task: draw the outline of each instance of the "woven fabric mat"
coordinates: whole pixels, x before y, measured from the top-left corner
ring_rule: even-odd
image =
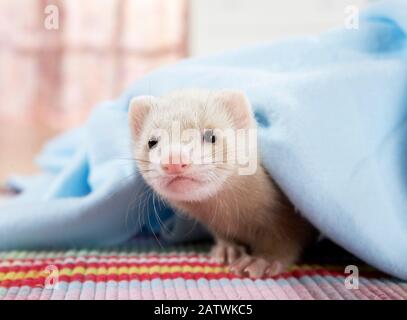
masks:
[[[208,246],[192,245],[183,247],[159,248],[128,248],[101,250],[34,251],[16,251],[0,252],[0,299],[162,299],[407,299],[407,283],[380,273],[366,266],[357,264],[359,271],[359,279],[358,288],[349,289],[344,285],[347,276],[344,272],[347,262],[324,263],[307,263],[294,266],[288,272],[272,278],[257,280],[235,276],[229,272],[227,267],[213,262],[208,255]]]

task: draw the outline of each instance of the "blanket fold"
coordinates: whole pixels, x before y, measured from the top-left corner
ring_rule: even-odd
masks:
[[[131,159],[131,141],[127,124],[128,103],[133,96],[144,94],[160,95],[179,88],[202,87],[211,89],[230,88],[244,90],[253,105],[259,124],[260,146],[265,166],[301,213],[325,235],[373,266],[407,280],[407,5],[406,1],[391,0],[375,3],[362,13],[359,30],[340,28],[315,37],[297,38],[206,57],[191,59],[156,71],[139,80],[119,98],[96,107],[84,125],[50,142],[38,159],[44,173],[36,177],[11,179],[10,184],[23,190],[22,196],[0,205],[0,250],[28,248],[103,245],[113,245],[127,241],[135,235],[153,231],[165,241],[172,242],[201,237],[205,232],[198,228],[189,232],[195,223],[176,215],[164,204],[158,203],[137,172]]]

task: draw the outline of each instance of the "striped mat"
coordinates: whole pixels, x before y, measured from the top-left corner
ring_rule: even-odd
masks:
[[[82,250],[34,252],[22,251],[0,252],[0,299],[157,299],[375,299],[407,299],[407,283],[384,275],[366,266],[359,267],[359,289],[346,289],[345,282],[344,264],[303,264],[295,266],[287,272],[276,277],[259,280],[238,277],[228,272],[228,267],[213,262],[209,259],[206,246],[187,246],[164,249],[145,249],[125,248],[113,250]]]

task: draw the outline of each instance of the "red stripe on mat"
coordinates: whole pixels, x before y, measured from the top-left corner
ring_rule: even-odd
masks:
[[[244,278],[230,273],[194,273],[188,272],[160,273],[156,272],[151,274],[139,274],[135,273],[131,274],[123,274],[119,275],[115,274],[109,275],[92,275],[74,274],[69,276],[65,275],[59,276],[59,281],[68,282],[78,281],[82,283],[88,281],[92,281],[97,283],[111,281],[126,281],[137,280],[141,281],[159,279],[163,280],[181,278],[187,280],[191,279],[192,280],[204,279],[208,280],[231,279],[240,279]],[[344,277],[344,273],[328,271],[324,269],[318,269],[314,270],[297,270],[290,272],[284,273],[270,279],[279,280],[277,279],[300,278],[306,276],[321,276]],[[42,276],[36,278],[32,278],[12,280],[4,280],[0,282],[0,286],[5,288],[26,286],[33,287],[40,287],[44,286],[46,277]],[[359,275],[368,278],[374,278],[382,276],[384,275],[382,273],[374,271]]]

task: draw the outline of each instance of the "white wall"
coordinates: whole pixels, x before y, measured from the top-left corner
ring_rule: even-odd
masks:
[[[189,42],[189,51],[191,55],[214,53],[248,44],[265,42],[292,35],[314,34],[335,26],[343,25],[345,17],[345,8],[350,5],[356,5],[362,9],[369,0],[190,0],[190,19]]]

